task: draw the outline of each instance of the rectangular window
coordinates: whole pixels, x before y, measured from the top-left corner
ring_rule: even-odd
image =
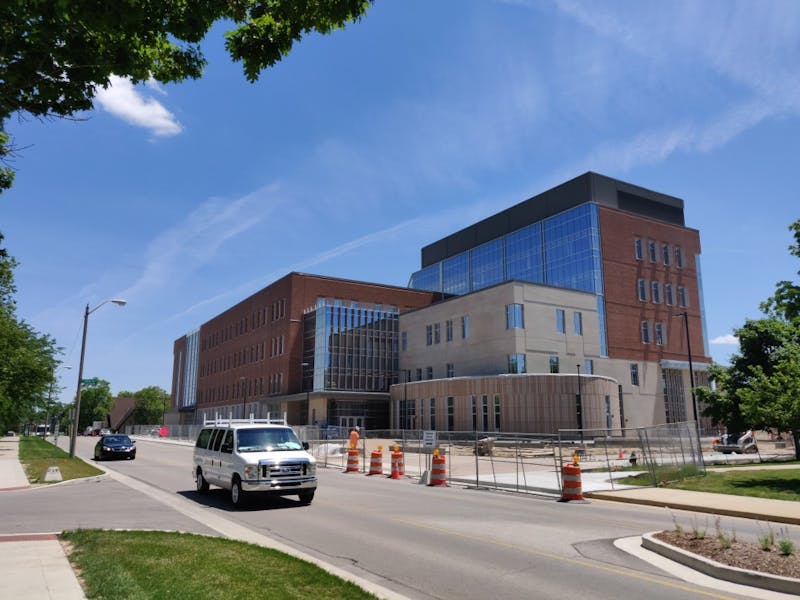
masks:
[[[635,386],[639,386],[639,378],[638,363],[630,363],[630,369],[631,385]]]
[[[441,340],[440,329],[440,323],[435,323],[434,326],[434,344],[439,344]]]
[[[462,339],[467,339],[469,336],[469,316],[467,315],[461,317],[461,335]]]
[[[523,304],[510,304],[506,306],[507,316],[507,329],[524,328]]]
[[[649,261],[653,263],[657,261],[657,244],[653,241],[648,241],[648,247]]]
[[[647,301],[647,283],[645,279],[637,279],[637,285],[638,297],[639,301]]]
[[[657,281],[651,281],[652,293],[652,303],[661,303],[661,294],[660,289],[661,291],[660,283]]]
[[[433,378],[433,368],[432,366],[428,366],[427,368],[426,366],[426,379],[428,380],[432,380]]]
[[[651,330],[649,321],[641,321],[641,339],[642,343],[651,343],[651,336],[650,332]]]
[[[446,401],[447,409],[447,428],[449,432],[454,430],[454,397],[447,397]]]
[[[433,343],[433,329],[432,325],[426,325],[426,345],[430,347]]]
[[[454,365],[453,363],[447,363],[446,366],[446,377],[451,378],[455,376]]]
[[[687,299],[686,288],[680,285],[677,290],[678,296],[678,302],[680,307],[687,307]]]
[[[585,359],[584,364],[584,368],[585,372],[587,375],[594,374],[594,363],[592,359]]]
[[[673,289],[672,284],[668,283],[664,285],[664,291],[665,303],[670,306],[674,304],[674,300]]]
[[[575,335],[579,336],[583,334],[582,323],[582,313],[575,311],[573,317],[574,331]]]
[[[655,325],[655,343],[658,345],[665,345],[666,341],[665,340],[665,333],[664,324],[658,321]]]
[[[557,356],[550,356],[549,361],[549,363],[550,373],[559,373],[559,357]]]
[[[495,431],[500,431],[501,427],[501,404],[499,395],[494,395],[494,427]]]
[[[683,268],[684,264],[684,260],[682,248],[680,247],[676,247],[675,250],[675,260],[677,267],[682,268]]]
[[[512,374],[522,373],[526,372],[526,354],[509,354],[508,357],[508,372]]]
[[[436,430],[435,406],[435,398],[431,398],[429,401],[429,419],[430,427],[429,425],[430,430]]]
[[[665,244],[662,247],[663,262],[665,266],[670,266],[671,262],[671,250],[669,245]]]
[[[422,370],[421,368],[417,368],[416,371],[416,379],[417,381],[421,381],[422,379]]]
[[[484,431],[488,431],[489,427],[489,415],[488,398],[486,395],[482,395],[482,421]]]
[[[565,311],[562,309],[556,309],[556,328],[558,333],[565,334]]]
[[[406,353],[407,349],[407,332],[403,331],[402,333],[401,331],[401,351]]]
[[[449,342],[453,341],[453,320],[447,320],[446,323],[446,341]]]
[[[634,252],[636,260],[641,260],[643,257],[643,253],[642,240],[638,238],[634,240]]]

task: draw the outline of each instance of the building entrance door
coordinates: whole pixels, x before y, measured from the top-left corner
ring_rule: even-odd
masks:
[[[358,426],[363,429],[364,425],[364,416],[339,416],[339,426],[345,430],[350,431],[354,426]]]

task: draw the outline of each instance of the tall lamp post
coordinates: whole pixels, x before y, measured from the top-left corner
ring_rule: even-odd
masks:
[[[79,422],[81,393],[87,331],[89,315],[97,310],[104,305],[110,302],[119,306],[124,306],[128,301],[120,299],[110,299],[104,301],[92,309],[89,308],[89,304],[87,303],[84,316],[82,342],[80,360],[78,374],[78,379],[76,396],[73,419],[73,425],[70,436],[70,446],[69,455],[72,459],[75,454],[75,450],[77,431]]]
[[[577,414],[578,426],[580,433],[580,438],[582,445],[584,441],[583,426],[582,403],[581,383],[580,368],[580,364],[577,364],[578,386],[578,392],[576,398],[576,408]]]
[[[674,317],[683,317],[685,330],[690,381],[693,415],[695,425],[698,447],[698,453],[701,463],[703,462],[703,456],[700,435],[700,431],[697,406],[696,398],[694,390],[695,386],[693,370],[692,356],[690,339],[688,321],[688,312],[684,311],[672,316]]]

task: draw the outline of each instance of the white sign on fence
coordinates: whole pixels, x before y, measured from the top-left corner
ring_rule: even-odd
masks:
[[[423,448],[435,448],[437,445],[437,433],[434,429],[429,431],[423,431],[423,438],[422,440],[423,444]]]

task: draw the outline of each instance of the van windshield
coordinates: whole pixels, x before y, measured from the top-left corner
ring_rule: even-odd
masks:
[[[292,429],[288,428],[264,428],[262,429],[240,429],[237,433],[237,448],[239,452],[287,451],[300,450],[304,448]]]

